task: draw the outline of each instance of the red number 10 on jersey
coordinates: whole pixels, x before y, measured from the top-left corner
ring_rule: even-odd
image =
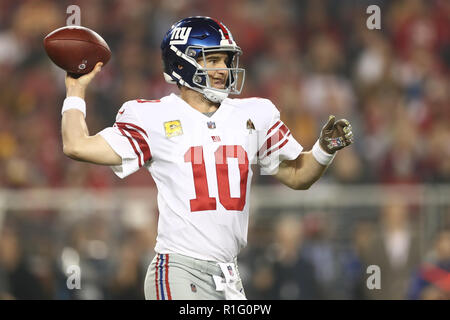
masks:
[[[249,164],[247,153],[241,146],[235,145],[220,146],[215,152],[216,173],[219,197],[220,202],[226,210],[242,211],[245,205],[246,195]],[[190,204],[191,212],[210,210],[216,210],[216,199],[209,196],[206,172],[202,146],[193,146],[184,155],[185,162],[190,162],[193,170],[194,184],[196,194],[196,198],[190,200]],[[228,158],[237,158],[238,162],[240,181],[240,198],[231,197],[230,190],[228,164]]]

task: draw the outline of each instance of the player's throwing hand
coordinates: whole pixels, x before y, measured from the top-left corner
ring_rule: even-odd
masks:
[[[351,125],[348,120],[345,119],[335,120],[335,116],[330,115],[327,123],[323,126],[319,140],[320,145],[325,152],[332,154],[341,149],[353,143],[354,139]]]
[[[74,78],[72,77],[68,74],[67,73],[65,81],[67,92],[67,96],[79,96],[83,98],[84,98],[84,93],[89,83],[90,83],[97,73],[101,71],[101,67],[103,66],[103,62],[98,62],[93,70],[89,73],[82,76],[78,78]]]

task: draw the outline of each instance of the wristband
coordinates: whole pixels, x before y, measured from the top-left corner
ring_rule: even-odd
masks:
[[[319,140],[317,140],[312,149],[312,154],[317,161],[318,162],[322,165],[326,165],[325,166],[330,164],[334,158],[336,154],[336,151],[334,154],[330,154],[324,151],[320,146]]]
[[[86,104],[84,100],[82,98],[74,96],[71,96],[64,99],[61,115],[66,111],[72,109],[76,109],[82,112],[85,118],[86,116]]]

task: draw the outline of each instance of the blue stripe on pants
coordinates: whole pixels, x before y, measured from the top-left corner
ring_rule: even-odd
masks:
[[[163,284],[164,281],[163,276],[163,269],[164,257],[161,253],[160,258],[160,267],[159,265],[160,271],[160,281],[161,295],[161,299],[164,300],[165,300]]]

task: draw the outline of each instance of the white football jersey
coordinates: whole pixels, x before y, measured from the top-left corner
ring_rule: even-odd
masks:
[[[144,167],[151,173],[158,190],[157,200],[159,212],[158,233],[155,251],[162,254],[177,253],[200,259],[231,263],[247,242],[250,190],[252,174],[251,164],[260,163],[262,173],[274,174],[282,160],[297,158],[303,147],[295,140],[281,120],[279,111],[269,100],[260,98],[225,99],[217,111],[210,117],[196,110],[174,93],[159,100],[135,100],[127,102],[119,109],[114,126],[103,130],[99,133],[122,158],[122,164],[111,168],[121,179]]]

